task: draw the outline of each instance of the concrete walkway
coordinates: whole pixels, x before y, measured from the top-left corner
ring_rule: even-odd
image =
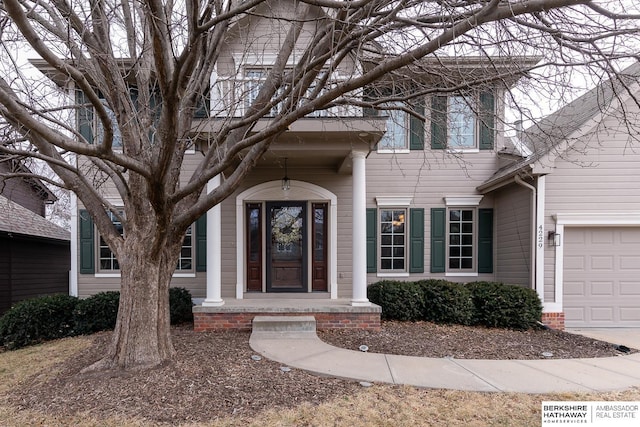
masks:
[[[303,326],[297,325],[282,317],[260,316],[255,318],[250,343],[251,348],[267,358],[291,367],[305,370],[316,374],[362,381],[401,384],[427,388],[436,388],[475,391],[539,393],[560,392],[586,392],[620,390],[640,385],[640,352],[632,355],[606,358],[535,360],[479,360],[444,358],[426,358],[368,353],[337,348],[320,341],[315,332],[315,319],[311,316],[298,317],[296,321],[305,322]]]

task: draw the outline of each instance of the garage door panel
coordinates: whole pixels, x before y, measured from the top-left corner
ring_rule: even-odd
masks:
[[[612,326],[633,327],[640,326],[640,228],[614,227],[565,227],[564,260],[563,303],[567,327],[608,327]]]
[[[640,323],[640,307],[621,307],[619,312],[620,314],[620,320],[623,322],[631,322]]]
[[[584,270],[586,264],[585,260],[586,260],[584,256],[566,256],[565,259],[565,263],[564,268],[567,270],[576,270],[580,271]]]
[[[640,296],[640,282],[632,281],[634,282],[621,281],[620,283],[619,292],[620,296]]]
[[[598,282],[592,281],[590,288],[590,296],[609,296],[613,295],[614,291],[614,283],[610,281],[608,282]]]
[[[565,295],[569,295],[578,297],[582,297],[585,293],[585,282],[566,282],[565,280],[564,287],[565,287],[564,291]]]
[[[620,269],[636,272],[640,273],[640,256],[635,256],[621,255],[619,258]],[[635,248],[629,248],[629,251],[633,251]]]
[[[601,271],[614,271],[614,256],[592,256],[590,259],[590,266],[592,270]]]

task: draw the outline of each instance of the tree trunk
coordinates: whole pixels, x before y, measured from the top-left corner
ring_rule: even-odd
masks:
[[[145,235],[141,233],[127,235],[122,253],[118,255],[121,274],[121,287],[118,317],[111,344],[104,358],[90,366],[85,370],[143,370],[162,364],[171,360],[175,354],[170,335],[169,288],[172,275],[175,269],[181,244],[167,244],[157,253],[153,253],[153,237],[163,237]]]

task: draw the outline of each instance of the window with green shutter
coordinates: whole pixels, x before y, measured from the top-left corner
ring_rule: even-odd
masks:
[[[431,97],[431,149],[472,150],[490,150],[494,148],[496,115],[495,106],[495,94],[489,90],[482,92],[467,92],[445,96],[437,95]]]

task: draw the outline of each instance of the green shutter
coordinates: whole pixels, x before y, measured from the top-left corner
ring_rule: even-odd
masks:
[[[424,273],[424,208],[412,208],[410,211],[410,259],[409,273]]]
[[[206,271],[207,245],[206,234],[207,236],[207,222],[206,213],[196,221],[196,271],[201,272]]]
[[[431,258],[431,264],[430,269],[431,273],[440,273],[445,272],[446,248],[446,208],[431,208]]]
[[[446,148],[447,138],[447,96],[432,96],[431,101],[431,149],[442,149]]]
[[[479,148],[482,150],[490,150],[494,148],[495,130],[495,101],[493,92],[482,92],[480,95],[480,133]]]
[[[76,101],[79,107],[77,109],[77,121],[78,131],[81,135],[89,144],[93,144],[93,111],[92,107],[82,106],[88,103],[87,99],[82,91],[76,91]]]
[[[367,270],[368,273],[375,273],[377,270],[377,208],[366,208],[366,248]]]
[[[81,274],[91,274],[95,273],[94,236],[94,225],[91,217],[88,211],[83,209],[79,211],[79,247],[80,261],[79,270]]]
[[[478,228],[478,273],[493,273],[493,209],[479,209]]]
[[[424,150],[424,121],[421,119],[410,114],[409,122],[410,128],[410,150]],[[413,106],[413,110],[420,116],[424,116],[424,112],[425,110],[423,101],[418,101],[418,103]]]

